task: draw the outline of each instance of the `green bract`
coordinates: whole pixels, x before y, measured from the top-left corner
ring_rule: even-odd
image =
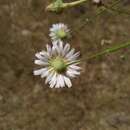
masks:
[[[56,1],[49,5],[48,5],[46,9],[49,11],[53,11],[58,12],[62,10],[63,1],[61,0],[56,0]]]

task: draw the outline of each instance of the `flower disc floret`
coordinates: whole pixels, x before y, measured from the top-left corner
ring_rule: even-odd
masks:
[[[67,66],[67,65],[63,59],[59,57],[54,58],[56,59],[52,59],[51,64],[51,65],[55,70],[56,71],[60,73],[64,72]]]
[[[62,39],[66,38],[67,37],[67,33],[62,29],[57,31],[57,36]]]

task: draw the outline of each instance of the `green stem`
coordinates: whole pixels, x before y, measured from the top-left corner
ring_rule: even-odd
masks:
[[[65,2],[60,1],[60,4],[57,5],[57,1],[53,3],[52,3],[46,7],[47,12],[48,11],[51,11],[56,12],[54,11],[59,11],[66,8],[75,6],[87,1],[89,0],[78,0],[73,2],[67,3],[63,3]]]
[[[80,4],[87,1],[88,0],[79,0],[72,2],[68,3],[64,3],[63,6],[63,8],[72,7]]]
[[[104,6],[106,9],[117,13],[120,14],[124,14],[130,16],[130,12],[129,14],[130,11],[125,10],[121,10],[117,8],[112,8],[114,7],[110,8],[106,6]]]
[[[86,59],[88,60],[99,57],[100,56],[111,53],[115,52],[121,49],[126,48],[130,46],[130,42],[126,42],[128,43],[123,44],[113,47],[106,49],[103,51],[89,57]]]
[[[105,5],[103,5],[96,10],[96,14],[94,16],[91,16],[91,18],[88,18],[86,19],[86,14],[85,17],[82,16],[81,21],[82,24],[80,26],[74,29],[75,32],[79,31],[81,29],[84,28],[88,24],[88,20],[89,22],[93,22],[94,21],[94,23],[97,17],[104,13],[104,12],[108,10],[108,7],[110,9],[114,7],[117,5],[121,2],[121,0],[114,0],[112,1],[112,4],[108,5],[106,9]],[[74,26],[77,26],[77,25],[74,25]],[[82,21],[84,21],[82,22]],[[86,20],[85,19],[86,19]]]
[[[104,5],[100,8],[98,9],[97,10],[97,15],[96,13],[97,17],[99,15],[108,9],[111,9],[112,8],[121,2],[121,0],[113,0],[112,4],[108,6]]]

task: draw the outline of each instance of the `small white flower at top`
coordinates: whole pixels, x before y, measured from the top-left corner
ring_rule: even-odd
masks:
[[[93,3],[97,4],[101,4],[102,2],[102,0],[92,0],[93,2]]]
[[[51,88],[55,87],[56,88],[64,87],[66,86],[71,87],[72,85],[70,78],[73,78],[80,74],[80,72],[81,68],[78,66],[79,62],[80,61],[76,59],[79,57],[80,53],[78,52],[75,53],[75,49],[71,49],[69,44],[67,44],[63,45],[63,42],[59,42],[57,43],[53,43],[52,47],[49,45],[46,46],[47,50],[48,51],[42,51],[35,54],[35,55],[37,58],[34,62],[36,64],[41,66],[41,68],[37,70],[34,70],[34,75],[40,75],[42,79],[43,78],[46,78],[45,83],[49,83],[50,87]]]
[[[51,37],[52,42],[56,42],[63,41],[65,39],[70,37],[70,31],[67,26],[68,25],[62,24],[64,23],[60,23],[58,24],[53,24],[51,28],[50,27],[50,32],[49,36]]]

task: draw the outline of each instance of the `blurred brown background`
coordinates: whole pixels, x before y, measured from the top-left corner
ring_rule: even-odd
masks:
[[[81,59],[111,46],[119,44],[130,40],[130,4],[129,0],[124,0],[119,3],[117,9],[125,13],[114,12],[110,10],[103,13],[99,16],[95,18],[97,7],[91,4],[91,2],[85,3],[80,6],[66,10],[58,14],[47,12],[46,13],[45,8],[52,0],[0,0],[0,130],[130,130],[130,55],[130,48],[119,51],[113,54],[108,55],[89,61],[84,61],[81,65],[83,69],[82,74],[76,79],[73,80],[73,87],[69,89],[68,88],[60,89],[51,89],[46,85],[44,84],[44,80],[39,77],[34,77],[32,73],[33,69],[36,67],[33,63],[35,57],[34,56],[36,52],[45,48],[46,43],[51,43],[48,35],[50,26],[54,23],[61,22],[67,24],[72,31],[72,38],[70,41],[71,46],[81,51]],[[113,0],[105,0],[104,3],[110,5]]]

